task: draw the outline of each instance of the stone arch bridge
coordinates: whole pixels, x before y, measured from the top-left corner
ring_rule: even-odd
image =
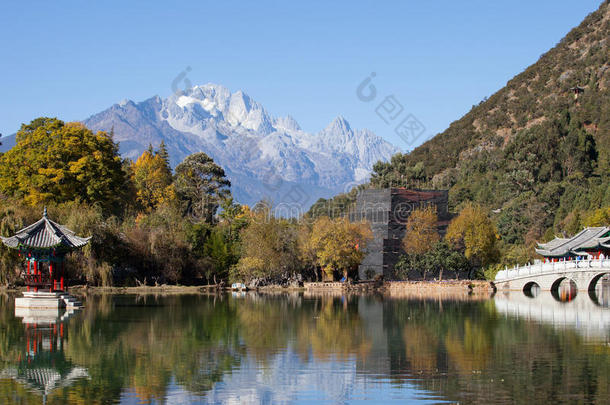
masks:
[[[599,280],[605,275],[610,274],[610,259],[598,259],[594,260],[574,260],[554,262],[540,262],[521,267],[499,271],[494,281],[495,286],[499,290],[520,290],[525,292],[533,286],[537,286],[543,291],[547,291],[556,292],[562,282],[567,279],[574,282],[578,291],[584,292],[594,290]]]

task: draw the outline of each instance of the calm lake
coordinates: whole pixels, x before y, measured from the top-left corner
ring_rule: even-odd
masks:
[[[195,295],[152,296],[106,295],[88,296],[81,311],[40,318],[15,317],[14,296],[0,295],[0,404],[187,403],[411,403],[504,403],[509,404],[610,403],[610,311],[607,298],[594,299],[582,293],[570,302],[561,302],[544,291],[532,299],[520,293],[502,294],[483,300],[396,299],[379,296],[310,296],[300,293],[273,296],[250,293],[217,296]]]

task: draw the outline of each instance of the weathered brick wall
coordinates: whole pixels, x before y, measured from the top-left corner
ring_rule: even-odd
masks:
[[[354,209],[350,216],[350,220],[355,221],[367,220],[370,224],[373,234],[373,239],[367,247],[367,253],[359,268],[359,278],[363,280],[372,278],[380,274],[387,278],[392,278],[395,265],[403,251],[401,242],[405,235],[405,225],[408,218],[415,209],[429,205],[436,205],[439,221],[439,231],[444,234],[450,216],[448,210],[448,190],[409,190],[401,188],[389,188],[377,190],[364,190],[359,193]]]

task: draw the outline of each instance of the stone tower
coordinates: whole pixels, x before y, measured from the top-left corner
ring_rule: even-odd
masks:
[[[392,278],[394,267],[400,256],[404,252],[401,243],[405,235],[405,225],[408,218],[415,209],[431,205],[435,206],[437,211],[439,232],[444,236],[450,217],[448,210],[448,190],[411,190],[403,188],[389,188],[361,190],[357,198],[355,207],[350,216],[350,220],[355,222],[365,220],[370,223],[373,234],[373,238],[367,246],[365,256],[358,270],[360,280],[370,279],[382,274],[385,278]]]

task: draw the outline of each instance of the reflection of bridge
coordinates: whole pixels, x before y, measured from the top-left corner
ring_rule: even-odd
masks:
[[[594,337],[607,339],[610,335],[610,310],[598,305],[586,294],[578,294],[569,302],[559,302],[550,293],[540,293],[536,298],[531,298],[521,293],[511,292],[497,293],[494,298],[496,309],[503,314],[529,320],[550,324],[559,328],[571,328],[576,330],[581,334],[587,337]]]
[[[496,276],[494,283],[498,289],[515,290],[526,291],[537,285],[541,290],[556,292],[562,282],[567,279],[573,281],[578,291],[582,292],[594,290],[598,281],[605,275],[610,273],[610,259],[603,259],[599,260],[573,260],[554,262],[541,262],[530,265],[500,271]]]

